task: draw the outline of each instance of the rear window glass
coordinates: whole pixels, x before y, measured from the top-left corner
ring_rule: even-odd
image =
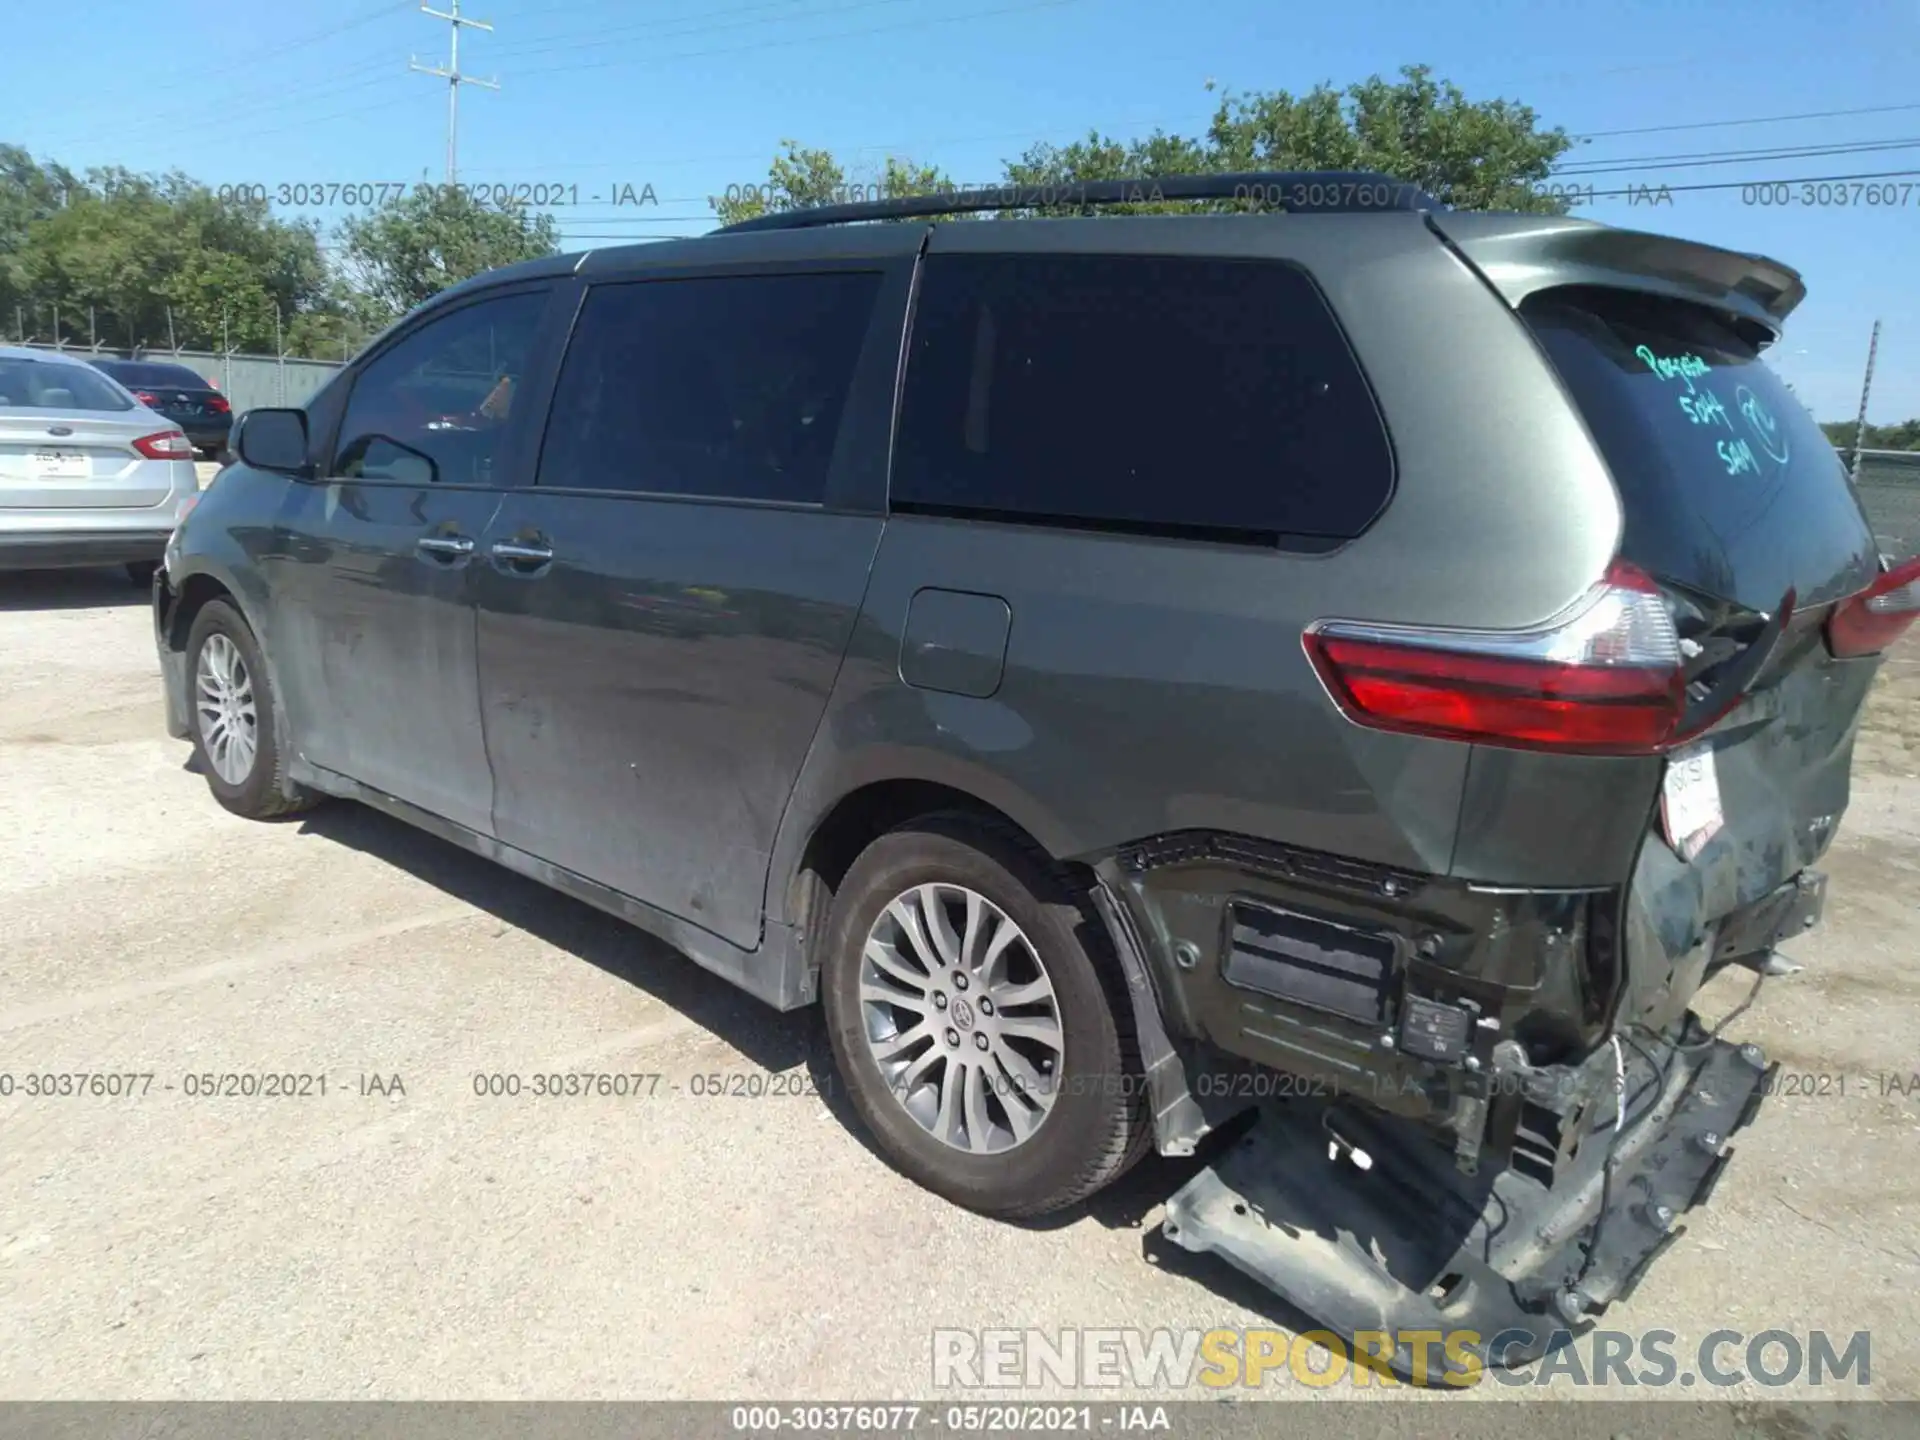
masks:
[[[1275,262],[1150,256],[946,255],[927,260],[915,314],[891,494],[897,506],[1044,522],[1234,534],[1234,538],[1304,537],[1351,538],[1371,523],[1392,488],[1392,457],[1372,396],[1326,304],[1303,271]]]
[[[0,409],[23,408],[78,411],[125,411],[134,408],[131,399],[105,378],[83,364],[0,356]]]
[[[1877,564],[1870,531],[1835,449],[1796,396],[1729,324],[1701,307],[1625,291],[1578,289],[1546,292],[1527,300],[1522,310],[1579,405],[1620,490],[1625,514],[1624,555],[1653,573],[1755,610],[1769,613],[1792,587],[1802,607],[1850,593],[1868,582]]]
[[[210,387],[204,377],[186,367],[178,365],[136,362],[123,362],[100,367],[123,385],[135,388],[148,388],[155,387],[205,389]]]

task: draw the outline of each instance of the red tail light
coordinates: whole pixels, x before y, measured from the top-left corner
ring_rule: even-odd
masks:
[[[136,401],[143,405],[152,406],[159,403],[157,398],[153,393],[143,390],[136,390],[131,393]]]
[[[1303,636],[1308,654],[1335,702],[1354,721],[1367,727],[1503,746],[1596,754],[1642,754],[1660,751],[1678,740],[1687,702],[1679,639],[1671,615],[1650,576],[1618,561],[1566,617],[1538,630],[1521,632],[1447,630],[1322,621]]]
[[[154,433],[132,441],[133,448],[146,458],[167,460],[178,459],[191,459],[194,453],[193,448],[182,431],[175,428]]]
[[[1920,615],[1920,557],[1912,557],[1882,574],[1869,589],[1841,604],[1828,619],[1826,629],[1829,647],[1835,657],[1850,658],[1879,653],[1894,643]]]
[[[230,404],[224,397],[216,393],[207,398],[205,402],[206,407],[213,412],[222,414],[230,412]]]

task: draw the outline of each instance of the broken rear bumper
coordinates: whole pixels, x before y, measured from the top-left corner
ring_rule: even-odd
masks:
[[[1681,1234],[1680,1216],[1708,1199],[1732,1155],[1726,1140],[1754,1118],[1771,1075],[1758,1048],[1707,1038],[1681,1046],[1632,1046],[1626,1073],[1627,1123],[1615,1141],[1615,1106],[1604,1105],[1549,1185],[1507,1166],[1460,1174],[1452,1149],[1417,1124],[1338,1102],[1268,1108],[1248,1134],[1171,1198],[1164,1227],[1167,1237],[1188,1250],[1218,1254],[1402,1376],[1447,1374],[1439,1334],[1416,1370],[1409,1332],[1439,1332],[1471,1349],[1489,1368],[1520,1365],[1550,1349],[1556,1332],[1577,1333],[1606,1305],[1630,1295],[1652,1262]],[[1365,1170],[1350,1157],[1356,1147],[1372,1162]]]

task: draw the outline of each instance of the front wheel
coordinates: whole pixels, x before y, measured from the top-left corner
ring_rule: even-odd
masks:
[[[1033,1216],[1070,1206],[1104,1186],[1143,1152],[1151,1130],[1124,993],[1100,955],[1105,943],[1049,861],[1004,827],[960,814],[918,819],[875,840],[850,869],[832,903],[822,979],[830,1042],[854,1107],[894,1164],[920,1184],[968,1208],[1003,1217]]]
[[[316,798],[285,783],[284,762],[274,724],[275,696],[257,639],[237,609],[225,600],[212,600],[199,611],[191,628],[187,649],[191,736],[198,766],[215,798],[228,810],[247,818],[264,819],[292,813],[311,805]]]

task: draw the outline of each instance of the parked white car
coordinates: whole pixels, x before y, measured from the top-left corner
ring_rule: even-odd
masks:
[[[137,584],[149,583],[174,526],[199,493],[193,448],[181,427],[137,401],[129,391],[80,359],[55,352],[0,345],[0,571],[121,564]]]

